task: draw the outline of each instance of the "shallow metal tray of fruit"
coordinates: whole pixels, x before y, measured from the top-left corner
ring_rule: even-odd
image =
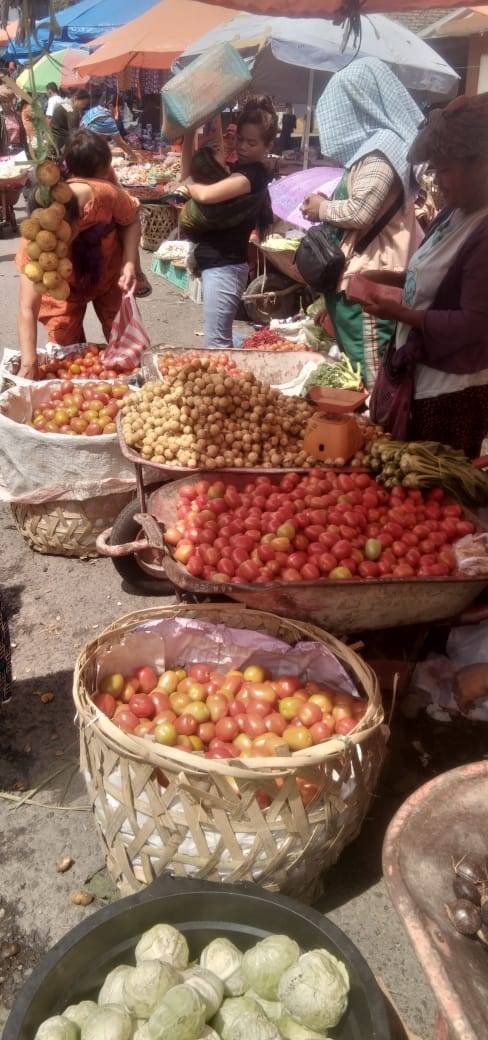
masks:
[[[299,376],[304,365],[312,361],[316,367],[325,360],[321,353],[305,350],[285,350],[278,352],[244,349],[234,349],[227,353],[228,360],[234,363],[236,367],[253,373],[256,378],[276,387],[290,382]],[[173,355],[179,358],[189,354],[197,353],[210,358],[224,351],[208,348],[180,348],[165,344],[144,353],[141,360],[141,366],[146,380],[164,380],[158,365],[158,358]]]
[[[388,1022],[385,1002],[373,975],[359,951],[341,930],[318,912],[286,897],[272,895],[253,885],[229,885],[169,878],[159,878],[143,891],[111,904],[75,927],[44,957],[23,988],[5,1026],[2,1040],[31,1040],[41,1022],[52,1015],[58,1014],[69,1004],[94,997],[108,972],[121,963],[133,963],[134,948],[142,933],[157,923],[170,923],[186,934],[193,956],[198,955],[211,940],[224,935],[243,951],[272,933],[288,934],[304,949],[325,948],[347,965],[351,985],[348,1008],[334,1034],[335,1040],[395,1040]]]
[[[167,527],[177,526],[176,506],[182,487],[202,479],[215,479],[216,473],[200,473],[161,486],[149,496],[146,513],[141,516],[144,534],[140,540],[124,547],[106,545],[111,531],[104,532],[96,542],[100,553],[111,556],[135,554],[145,574],[160,578],[164,576],[180,591],[198,597],[225,596],[249,606],[298,620],[309,621],[336,633],[372,630],[422,623],[453,617],[462,612],[488,585],[488,578],[458,576],[404,579],[393,578],[289,582],[274,582],[267,584],[251,584],[215,583],[191,576],[183,565],[174,560],[163,540],[162,531]],[[224,474],[218,470],[218,478],[233,483],[240,489],[247,482],[245,473]]]
[[[420,788],[403,804],[390,824],[383,847],[383,870],[390,897],[406,930],[434,992],[441,1014],[436,1035],[439,1040],[479,1040],[487,1035],[488,975],[488,950],[480,942],[456,933],[446,914],[445,904],[453,899],[452,884],[452,857],[460,859],[467,852],[477,858],[486,859],[488,852],[488,835],[486,821],[488,798],[488,761],[480,761],[450,770]]]

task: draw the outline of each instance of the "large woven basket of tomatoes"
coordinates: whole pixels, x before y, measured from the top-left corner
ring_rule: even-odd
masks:
[[[122,618],[84,648],[77,662],[74,677],[74,699],[80,726],[82,766],[111,876],[124,894],[135,891],[164,872],[214,881],[257,883],[273,891],[286,891],[311,901],[321,889],[321,876],[360,830],[377,781],[386,742],[378,679],[363,660],[344,644],[317,627],[233,604],[149,608]]]

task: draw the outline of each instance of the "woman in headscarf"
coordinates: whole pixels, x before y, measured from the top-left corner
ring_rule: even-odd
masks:
[[[434,111],[413,145],[410,158],[416,163],[427,162],[436,172],[438,186],[447,206],[435,219],[421,246],[412,258],[406,273],[388,276],[385,272],[370,273],[369,277],[376,282],[404,287],[402,302],[386,301],[379,296],[367,308],[373,314],[397,321],[396,352],[392,359],[393,379],[412,381],[412,395],[408,435],[411,439],[439,441],[464,450],[469,457],[478,457],[488,426],[488,93],[476,97],[455,99],[442,111]]]
[[[394,331],[393,321],[371,318],[360,305],[348,298],[348,286],[353,275],[372,269],[386,268],[403,271],[418,243],[418,230],[414,211],[415,185],[408,153],[423,115],[406,89],[390,69],[378,59],[366,58],[357,60],[333,76],[318,103],[316,113],[322,154],[345,168],[345,173],[331,201],[320,195],[312,195],[304,202],[303,213],[311,220],[325,222],[337,230],[337,240],[346,256],[346,266],[336,291],[326,297],[326,306],[338,344],[353,362],[360,362],[366,386],[372,388],[382,354]],[[377,226],[379,231],[360,253],[356,252],[357,244]]]

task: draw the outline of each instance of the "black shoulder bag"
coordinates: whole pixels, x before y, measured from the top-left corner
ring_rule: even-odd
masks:
[[[300,243],[295,256],[295,263],[306,284],[319,293],[327,294],[336,290],[338,282],[346,264],[346,258],[335,237],[336,228],[324,222],[310,228]],[[354,250],[356,254],[361,254],[382,231],[401,207],[404,197],[402,192],[366,234],[357,242]]]

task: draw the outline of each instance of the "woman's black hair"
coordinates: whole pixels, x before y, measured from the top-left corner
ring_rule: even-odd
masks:
[[[64,160],[68,176],[87,178],[95,178],[109,167],[112,159],[110,148],[105,139],[91,131],[82,129],[73,136],[64,152]]]
[[[265,144],[269,146],[273,143],[277,135],[278,129],[278,118],[273,104],[269,96],[250,97],[246,102],[242,111],[239,115],[237,122],[238,134],[244,125],[250,124],[256,126],[260,133]]]

